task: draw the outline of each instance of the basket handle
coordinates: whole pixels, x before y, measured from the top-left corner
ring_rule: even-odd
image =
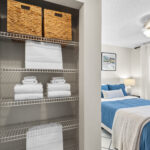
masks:
[[[29,6],[21,5],[21,8],[26,10],[30,10],[30,7]]]
[[[59,13],[55,13],[55,16],[59,17],[63,17],[63,15]]]

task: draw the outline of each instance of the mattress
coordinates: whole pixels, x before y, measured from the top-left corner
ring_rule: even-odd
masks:
[[[126,96],[124,97],[112,99],[102,99],[101,109],[102,113],[102,123],[107,127],[110,129],[112,129],[113,122],[115,115],[116,111],[122,108],[128,108],[141,106],[145,106],[150,105],[150,101],[148,100],[140,99],[136,97]],[[142,131],[140,143],[140,150],[150,150],[150,123],[149,123],[147,124],[146,124]]]

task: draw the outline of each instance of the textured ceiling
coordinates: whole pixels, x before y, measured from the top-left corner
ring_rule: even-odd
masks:
[[[117,46],[133,48],[142,44],[143,43],[150,41],[150,38],[146,38],[143,34],[142,32],[142,28],[144,24],[143,22],[145,22],[145,17],[147,20],[147,15],[149,19],[150,17],[150,0],[102,0],[102,43],[105,44],[113,45]]]

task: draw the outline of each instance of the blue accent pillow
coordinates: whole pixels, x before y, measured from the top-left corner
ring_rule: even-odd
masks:
[[[101,91],[104,90],[107,91],[109,90],[108,85],[101,85]],[[101,98],[104,98],[103,93],[101,92]]]
[[[122,89],[124,96],[127,96],[128,95],[125,89],[125,85],[123,84],[119,84],[117,85],[108,85],[109,90],[115,90]]]

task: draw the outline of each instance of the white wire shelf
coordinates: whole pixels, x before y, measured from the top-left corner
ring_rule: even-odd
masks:
[[[0,143],[3,143],[15,141],[26,139],[26,133],[28,130],[30,128],[34,126],[44,124],[51,123],[55,122],[53,123],[58,123],[62,124],[63,128],[63,131],[68,131],[78,129],[78,121],[75,119],[57,119],[55,120],[38,121],[36,122],[27,123],[16,125],[9,126],[5,127],[1,127],[0,130]]]
[[[13,99],[6,99],[4,98],[0,99],[0,107],[12,107],[25,106],[32,105],[43,104],[54,103],[58,103],[73,102],[77,102],[79,101],[79,97],[77,96],[73,96],[71,97],[55,98],[47,98],[36,100],[23,100],[17,101]]]
[[[76,146],[72,146],[68,147],[64,147],[64,150],[78,150],[80,149]],[[26,150],[26,148],[19,148],[19,150]],[[24,147],[25,147],[25,146],[24,145]],[[18,149],[17,148],[17,150],[18,150]],[[106,148],[106,150],[107,150],[107,149]]]
[[[0,68],[0,71],[3,72],[24,72],[31,73],[29,72],[33,73],[31,72],[36,73],[78,73],[78,69],[61,69],[63,70],[55,69],[33,69],[19,68]]]
[[[18,40],[24,40],[22,41],[26,40],[30,40],[42,42],[45,42],[57,44],[67,45],[74,46],[78,46],[78,42],[72,41],[63,40],[59,39],[52,39],[43,37],[28,35],[15,33],[3,32],[1,30],[0,35],[0,37],[3,38]]]

